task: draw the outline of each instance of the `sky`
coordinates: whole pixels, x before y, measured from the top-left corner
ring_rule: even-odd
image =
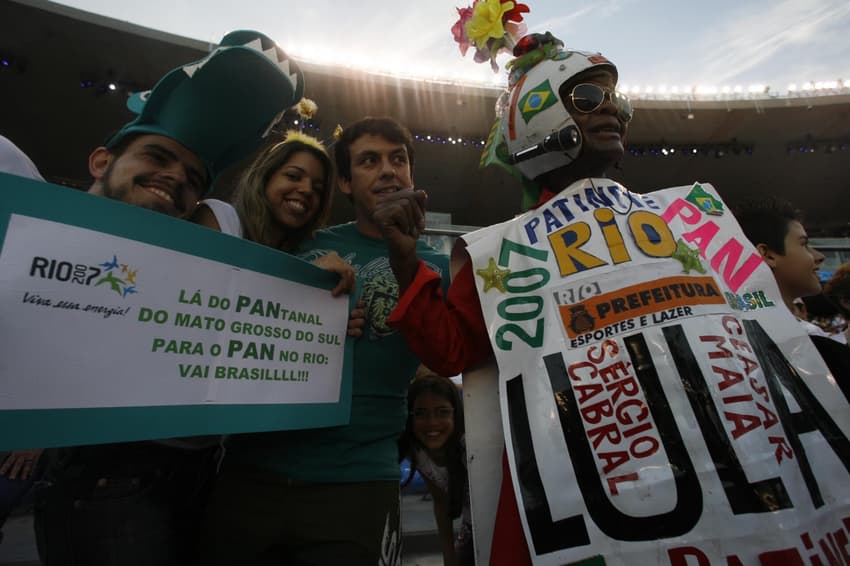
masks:
[[[621,85],[644,88],[713,86],[722,87],[769,85],[772,92],[786,93],[789,86],[819,81],[850,80],[850,0],[713,0],[707,3],[690,0],[595,0],[591,2],[564,0],[526,0],[531,10],[524,18],[530,32],[550,31],[571,48],[601,52],[618,66]],[[256,29],[275,39],[290,55],[318,62],[332,62],[421,77],[504,85],[505,71],[494,74],[486,64],[475,64],[471,51],[463,58],[449,30],[457,18],[456,7],[466,7],[472,0],[394,0],[147,0],[141,3],[124,0],[60,0],[62,4],[166,32],[216,44],[229,30]]]

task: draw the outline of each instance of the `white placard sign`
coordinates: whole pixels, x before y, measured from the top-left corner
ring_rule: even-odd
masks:
[[[337,402],[340,394],[341,352],[347,321],[347,297],[332,298],[328,291],[107,234],[36,218],[12,215],[0,258],[0,316],[4,329],[0,352],[3,363],[4,394],[0,396],[0,410],[210,404],[322,403]]]
[[[351,296],[332,297],[330,290],[338,283],[338,276],[288,254],[142,208],[58,186],[0,173],[0,346],[0,450],[72,445],[225,433],[269,431],[344,425],[350,418],[352,350],[345,345]]]

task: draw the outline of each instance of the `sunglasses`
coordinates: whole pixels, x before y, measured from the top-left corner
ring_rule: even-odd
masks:
[[[602,106],[605,101],[607,95],[618,111],[618,118],[624,123],[628,123],[632,118],[634,112],[629,99],[627,96],[612,89],[607,89],[595,84],[589,83],[583,83],[575,86],[570,93],[570,99],[574,108],[578,111],[584,113],[590,113],[595,111]]]

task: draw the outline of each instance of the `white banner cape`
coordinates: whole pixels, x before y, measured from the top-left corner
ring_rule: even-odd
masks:
[[[783,303],[771,273],[710,184],[694,185],[638,195],[607,179],[578,181],[538,209],[513,220],[466,235],[479,296],[499,370],[499,392],[503,429],[520,514],[534,564],[548,565],[583,562],[612,565],[655,564],[803,564],[847,560],[850,529],[850,407],[808,337]],[[475,528],[479,558],[488,556],[489,539]],[[475,417],[468,419],[470,452],[476,454]],[[477,498],[473,465],[473,513],[481,504],[481,489]],[[499,481],[484,477],[491,496]],[[489,475],[499,474],[491,461]]]

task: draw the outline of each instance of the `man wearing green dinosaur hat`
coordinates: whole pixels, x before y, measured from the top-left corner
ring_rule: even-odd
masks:
[[[218,174],[256,149],[284,111],[302,98],[304,84],[303,76],[295,63],[267,37],[253,31],[235,31],[226,35],[219,46],[205,58],[170,71],[149,92],[134,96],[128,105],[139,112],[138,117],[127,124],[103,146],[95,149],[89,157],[89,166],[94,182],[89,192],[183,218],[190,212],[198,198],[207,191]]]
[[[127,105],[139,115],[89,155],[89,169],[94,181],[88,192],[183,219],[188,216],[221,172],[258,149],[274,124],[303,96],[304,78],[297,65],[269,38],[255,31],[235,31],[226,35],[219,46],[202,59],[171,70],[148,92],[132,97]],[[183,439],[74,447],[57,451],[45,477],[49,486],[36,496],[35,520],[39,554],[44,565],[84,564],[88,566],[181,565],[196,563],[197,529],[206,491],[215,468],[217,446]]]

